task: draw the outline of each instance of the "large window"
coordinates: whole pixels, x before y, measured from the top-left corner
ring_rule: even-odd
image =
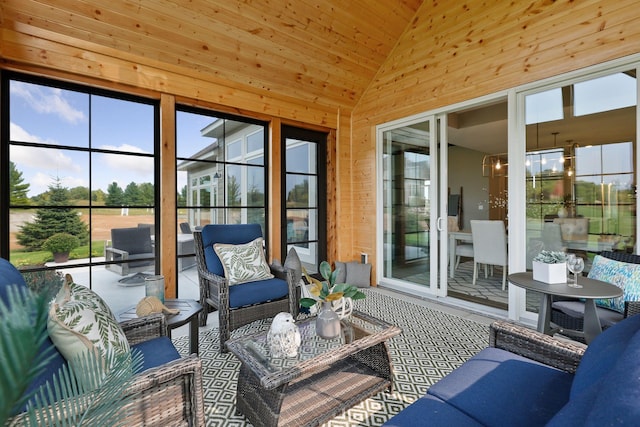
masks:
[[[260,223],[266,236],[266,169],[265,165],[266,123],[248,119],[224,117],[210,111],[179,108],[176,117],[177,135],[177,158],[179,201],[178,218],[190,224],[193,228],[212,223]]]
[[[154,101],[58,82],[7,73],[3,75],[2,122],[2,217],[8,232],[2,242],[2,254],[25,273],[27,280],[37,284],[43,277],[52,282],[59,282],[60,273],[71,273],[77,282],[95,288],[98,292],[141,283],[144,274],[154,274],[156,270],[156,245],[154,241],[156,218],[156,150],[158,146],[158,105]],[[115,242],[121,234],[125,236],[124,241]]]

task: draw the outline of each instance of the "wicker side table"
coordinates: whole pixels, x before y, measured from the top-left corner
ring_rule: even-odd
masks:
[[[173,315],[166,315],[168,337],[171,338],[171,330],[189,323],[190,350],[190,354],[199,354],[199,341],[198,314],[202,311],[202,307],[196,300],[182,299],[165,299],[165,305],[171,309],[179,309],[180,313]],[[139,317],[136,315],[136,305],[118,314],[119,321],[123,321]]]
[[[236,407],[254,426],[316,426],[332,418],[367,398],[385,390],[392,391],[392,366],[386,341],[401,332],[400,328],[355,310],[348,321],[342,320],[342,336],[332,340],[325,340],[315,335],[315,317],[297,322],[303,340],[297,358],[271,358],[266,342],[266,333],[260,333],[227,341],[227,347],[242,363],[238,377]]]

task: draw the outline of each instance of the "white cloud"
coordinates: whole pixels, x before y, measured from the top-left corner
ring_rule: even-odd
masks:
[[[19,170],[29,168],[47,171],[56,171],[56,174],[64,175],[69,172],[78,173],[83,169],[61,150],[51,149],[44,149],[40,148],[36,149],[22,146],[11,146],[11,159],[16,165]]]
[[[101,154],[97,160],[101,169],[109,170],[112,178],[109,182],[117,181],[120,186],[125,186],[131,182],[141,180],[144,182],[153,182],[154,158],[150,157],[131,156],[119,154]],[[145,152],[138,147],[125,144],[117,147],[113,146],[104,146],[100,148],[123,151],[126,152],[143,153]],[[98,167],[94,164],[94,168]]]
[[[10,139],[16,141],[38,143],[53,144],[57,144],[57,142],[52,140],[44,139],[36,135],[31,134],[23,128],[15,123],[11,122],[10,125]]]
[[[47,114],[53,114],[58,116],[69,123],[76,123],[85,119],[84,112],[74,108],[65,98],[63,89],[51,88],[19,82],[12,82],[10,89],[11,94],[18,96],[28,103],[31,108],[38,113]]]

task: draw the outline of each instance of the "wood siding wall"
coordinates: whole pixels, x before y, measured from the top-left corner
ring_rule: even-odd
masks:
[[[376,245],[376,201],[375,125],[471,99],[617,58],[640,52],[640,8],[635,0],[605,1],[473,1],[459,2],[425,1],[405,33],[354,110],[352,118],[351,169],[342,168],[343,182],[350,176],[353,194],[338,203],[352,207],[353,216],[351,253],[344,257],[356,257],[362,252],[370,253],[370,261],[375,263]]]

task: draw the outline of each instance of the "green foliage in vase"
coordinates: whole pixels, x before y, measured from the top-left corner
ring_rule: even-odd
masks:
[[[548,264],[552,264],[561,263],[566,261],[566,253],[559,251],[555,251],[543,250],[532,260],[535,261],[540,262]]]
[[[325,280],[321,281],[309,276],[303,266],[303,273],[306,278],[312,285],[310,292],[318,299],[308,298],[301,298],[300,305],[307,308],[311,307],[320,302],[329,302],[337,300],[343,297],[348,297],[354,300],[364,299],[367,296],[356,287],[345,283],[341,284],[335,284],[338,272],[338,270],[332,271],[330,264],[326,261],[322,261],[319,267],[319,271],[321,275]]]

